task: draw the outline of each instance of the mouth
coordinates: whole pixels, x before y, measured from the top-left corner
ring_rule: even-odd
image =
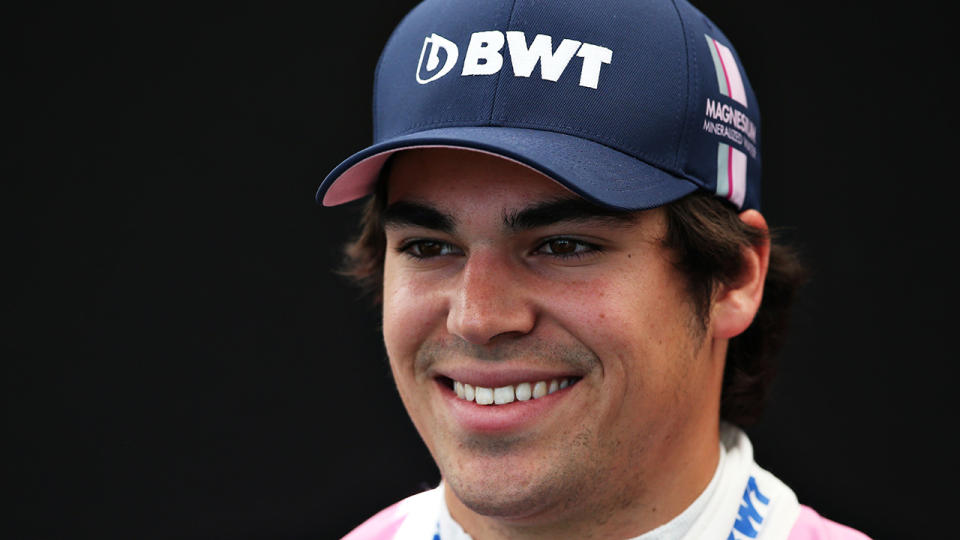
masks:
[[[568,420],[586,405],[584,393],[577,390],[587,373],[550,371],[537,369],[514,368],[480,369],[469,367],[457,367],[434,374],[434,383],[439,391],[436,395],[439,400],[439,410],[444,410],[462,433],[496,437],[546,431]]]
[[[458,399],[484,406],[501,406],[516,402],[521,402],[539,399],[575,385],[582,377],[563,377],[534,381],[527,381],[499,386],[482,386],[463,382],[446,377],[441,377],[437,380],[443,385],[452,390]]]

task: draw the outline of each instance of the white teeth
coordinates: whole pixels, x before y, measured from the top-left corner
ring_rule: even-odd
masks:
[[[458,381],[453,381],[453,389],[458,398],[468,401],[474,401],[480,405],[501,405],[511,403],[515,401],[526,401],[543,397],[568,387],[573,381],[567,378],[539,381],[533,383],[527,382],[495,388],[474,386]]]
[[[480,405],[491,405],[494,401],[494,397],[493,390],[489,388],[479,387],[475,388],[476,399],[476,403]]]
[[[515,398],[514,386],[506,386],[504,387],[499,387],[494,389],[494,403],[499,405],[513,402]]]

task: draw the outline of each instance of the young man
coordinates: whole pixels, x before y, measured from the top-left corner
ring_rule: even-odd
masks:
[[[770,364],[801,269],[787,251],[771,242],[760,208],[759,116],[755,97],[732,45],[710,21],[683,0],[511,1],[426,0],[401,22],[387,44],[377,69],[374,108],[376,144],[345,160],[322,184],[316,197],[329,206],[370,195],[361,235],[348,249],[352,274],[375,291],[383,306],[384,340],[400,396],[444,477],[440,487],[398,503],[357,528],[348,538],[864,538],[802,506],[788,487],[753,462],[751,444],[738,426],[756,419],[771,373]]]

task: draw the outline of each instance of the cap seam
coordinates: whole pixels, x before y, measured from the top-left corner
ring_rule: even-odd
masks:
[[[496,73],[496,81],[494,85],[494,90],[492,99],[490,104],[489,113],[487,121],[488,123],[492,122],[494,113],[500,92],[503,79],[502,74],[503,68]],[[517,0],[513,0],[513,2],[505,29],[505,31],[510,31],[517,4]]]
[[[385,46],[384,49],[379,58],[376,66],[374,75],[373,98],[373,117],[372,121],[373,125],[373,140],[376,141],[381,128],[377,119],[380,117],[379,111],[380,95],[379,91],[380,81],[380,74],[381,68],[385,54],[386,48]]]
[[[568,132],[576,133],[583,136],[587,140],[607,147],[622,153],[630,155],[637,158],[645,158],[642,160],[650,164],[651,160],[649,153],[635,149],[627,145],[616,139],[602,139],[597,137],[595,133],[575,127],[561,124],[541,123],[527,123],[522,121],[510,120],[503,117],[495,118],[497,121],[511,124],[499,127],[515,127],[533,129],[552,128],[550,131],[561,134],[569,134]],[[560,129],[567,131],[556,131]],[[660,166],[657,168],[662,168],[666,166]]]
[[[402,17],[400,21],[394,28],[384,45],[378,58],[374,73],[373,88],[373,105],[372,110],[373,116],[372,120],[373,126],[373,141],[378,140],[378,136],[381,128],[377,119],[379,117],[380,95],[378,91],[381,84],[380,73],[387,52],[399,34],[398,30],[412,15],[414,10],[411,10]]]
[[[675,157],[675,168],[685,174],[685,168],[683,165],[685,161],[684,143],[686,139],[686,133],[690,126],[688,121],[692,96],[691,86],[696,84],[692,75],[696,64],[696,48],[690,47],[689,39],[684,18],[676,1],[672,0],[672,4],[677,15],[681,29],[682,40],[685,51],[684,58],[686,61],[686,99],[682,100],[683,104],[683,114],[676,117],[680,126],[678,133]],[[691,60],[693,64],[691,67]]]
[[[635,149],[616,140],[607,140],[598,138],[594,133],[568,125],[544,123],[529,123],[513,121],[500,117],[487,120],[480,118],[476,120],[449,119],[439,120],[417,124],[409,127],[405,130],[393,133],[389,138],[399,137],[419,131],[425,128],[452,127],[493,127],[516,128],[537,130],[550,127],[549,131],[563,135],[574,133],[581,135],[587,140],[642,160],[650,165],[666,170],[669,166],[665,164],[654,165],[657,161],[651,158],[649,153]],[[510,123],[504,126],[495,122]]]
[[[646,154],[635,155],[602,141],[591,139],[586,139],[611,150],[626,154],[648,165],[674,177],[689,181],[703,189],[702,181],[698,178],[689,174],[682,169],[672,170],[668,167],[653,160]],[[496,127],[528,129],[538,131],[540,127],[561,127],[559,126],[543,126],[539,125],[533,126],[488,126],[472,124],[449,125],[443,127]],[[398,133],[391,137],[401,137],[405,135],[415,133],[421,130],[415,129],[409,131]],[[551,130],[549,131],[562,135],[569,135],[567,133]],[[570,131],[578,131],[574,129]]]
[[[348,165],[341,174],[363,161],[383,152],[401,150],[408,147],[404,145],[393,146],[384,141],[388,148],[379,148],[374,152],[372,147],[367,149],[368,155],[365,150],[352,156],[346,161],[357,160]],[[700,183],[694,178],[684,175],[680,175],[663,167],[644,159],[635,159],[675,179],[689,182],[702,189]],[[607,187],[607,191],[628,192],[645,192],[656,188],[657,186],[648,185],[640,187],[631,186],[620,189]],[[461,146],[468,149],[484,150],[491,145],[474,141],[469,141],[477,146],[459,145],[452,143],[445,143],[441,144],[456,147]],[[541,171],[548,176],[562,178],[558,175],[554,175],[550,168],[537,165],[529,164],[529,166]],[[520,152],[513,153],[518,157],[514,158],[509,155],[514,152],[505,151],[502,155],[511,159],[515,159],[522,162],[525,158]],[[408,146],[412,148],[435,145],[434,143],[418,143]],[[606,147],[615,151],[620,151],[610,146]],[[574,184],[577,189],[584,189]]]

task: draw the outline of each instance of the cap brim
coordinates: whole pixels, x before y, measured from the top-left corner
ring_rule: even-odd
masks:
[[[390,155],[402,150],[426,147],[454,147],[491,153],[530,167],[553,179],[580,196],[605,206],[634,210],[657,207],[687,195],[699,188],[694,182],[678,177],[614,149],[588,140],[560,133],[529,129],[485,126],[481,127],[448,127],[418,132],[385,140],[351,156],[331,172],[320,185],[316,197],[324,206],[333,206],[359,199],[371,193],[381,170]]]

